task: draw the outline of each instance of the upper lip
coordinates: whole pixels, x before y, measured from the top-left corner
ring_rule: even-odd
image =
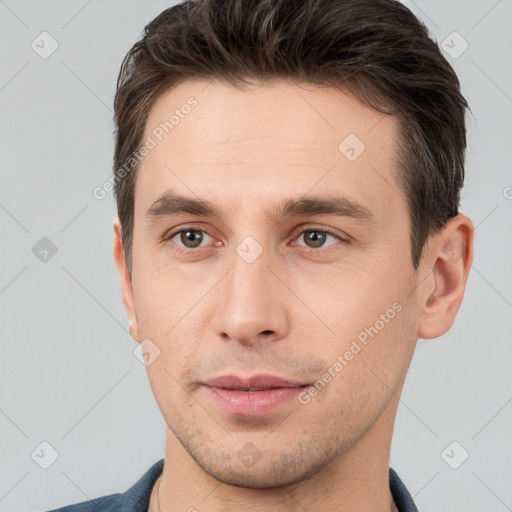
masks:
[[[273,375],[259,375],[243,378],[233,375],[226,375],[207,380],[204,384],[211,387],[217,387],[227,389],[248,391],[249,390],[263,390],[272,388],[297,387],[301,387],[307,385],[307,383],[287,380]]]

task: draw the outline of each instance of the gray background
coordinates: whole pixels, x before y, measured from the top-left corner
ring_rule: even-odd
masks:
[[[0,170],[0,300],[1,324],[0,388],[0,512],[39,511],[128,489],[164,452],[165,425],[152,394],[143,365],[132,355],[137,344],[130,338],[112,254],[112,223],[116,212],[111,194],[100,202],[91,193],[110,176],[113,150],[112,99],[121,58],[139,37],[144,25],[173,1],[0,0]],[[422,511],[498,512],[512,510],[512,379],[511,375],[512,281],[512,225],[511,120],[512,108],[512,1],[413,1],[403,1],[425,22],[435,39],[452,47],[447,55],[458,74],[475,118],[468,117],[467,177],[461,208],[477,225],[474,263],[462,308],[451,331],[437,340],[420,340],[405,385],[395,427],[390,465],[396,469]],[[60,46],[45,60],[30,45],[46,30]],[[45,440],[58,452],[58,459],[46,470],[34,461]],[[58,252],[43,262],[32,251],[43,236],[51,240]],[[457,31],[470,46],[455,59],[465,43],[453,33]],[[466,452],[470,455],[456,470],[449,466],[459,464]]]

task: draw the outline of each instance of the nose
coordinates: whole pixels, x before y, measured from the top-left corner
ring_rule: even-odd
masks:
[[[264,341],[275,341],[285,337],[289,324],[288,306],[291,297],[287,299],[287,289],[277,276],[277,272],[269,267],[262,253],[255,261],[250,263],[244,260],[239,254],[235,252],[232,259],[233,263],[230,270],[216,289],[215,299],[217,303],[213,319],[212,325],[217,335],[226,340],[232,340],[247,345],[252,345]]]

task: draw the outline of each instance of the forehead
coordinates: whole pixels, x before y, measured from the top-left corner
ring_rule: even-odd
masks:
[[[398,208],[405,208],[405,201],[396,181],[396,139],[399,127],[397,118],[384,115],[361,103],[348,93],[335,89],[278,80],[270,84],[250,86],[242,90],[220,81],[187,81],[169,90],[158,98],[150,111],[145,129],[144,141],[152,140],[152,148],[144,158],[138,173],[136,185],[136,215],[167,189],[178,189],[183,194],[207,197],[226,205],[239,208],[242,200],[257,205],[290,196],[303,196],[310,191],[321,194],[336,191],[365,203],[372,203],[377,210],[396,204]]]
[[[304,151],[309,150],[309,143],[323,145],[329,149],[336,147],[345,134],[354,133],[365,143],[383,143],[386,134],[394,136],[397,128],[397,120],[390,116],[385,116],[357,100],[349,92],[331,88],[279,80],[263,85],[255,84],[239,89],[229,83],[214,81],[186,81],[162,94],[156,101],[151,109],[145,128],[146,136],[163,129],[162,137],[180,145],[187,143],[192,131],[198,143],[224,143],[240,147],[239,142],[259,144],[270,138],[305,144]],[[373,131],[378,123],[381,129]]]

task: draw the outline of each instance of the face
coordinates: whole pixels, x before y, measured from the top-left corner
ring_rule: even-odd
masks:
[[[154,140],[139,170],[135,188],[132,280],[124,295],[136,339],[147,344],[155,359],[146,367],[153,392],[169,429],[201,469],[225,483],[254,487],[271,487],[297,482],[320,471],[359,442],[383,414],[393,397],[399,393],[413,353],[418,331],[417,273],[412,266],[407,202],[396,181],[398,120],[375,112],[346,93],[332,89],[277,82],[240,91],[226,84],[188,81],[167,92],[152,106],[143,140]],[[234,376],[244,379],[262,375],[278,377],[294,384],[277,383],[275,391],[225,391],[222,382],[212,383],[217,377]],[[174,125],[162,125],[175,113]]]

